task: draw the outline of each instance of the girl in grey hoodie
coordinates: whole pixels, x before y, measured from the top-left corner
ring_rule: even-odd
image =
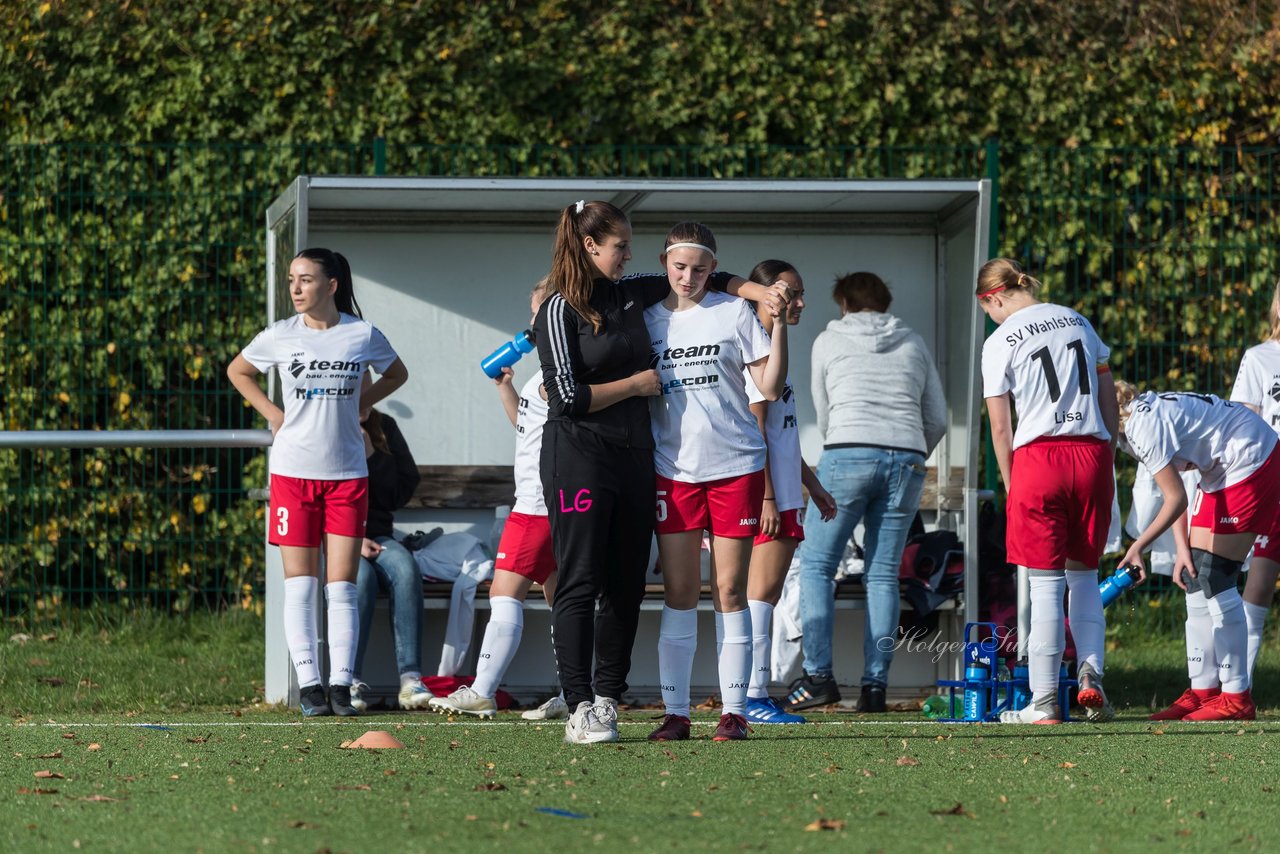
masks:
[[[921,337],[888,311],[892,298],[885,283],[875,273],[859,272],[839,278],[832,293],[842,312],[815,341],[812,353],[812,393],[825,445],[816,474],[838,503],[835,519],[821,522],[817,513],[806,513],[806,538],[801,547],[800,589],[805,673],[793,684],[786,708],[793,711],[836,702],[840,697],[832,675],[832,638],[834,611],[831,584],[846,545],[859,521],[865,521],[867,616],[859,711],[884,712],[888,671],[894,652],[899,615],[898,571],[909,528],[918,509],[925,477],[925,461],[946,431],[946,405],[934,360]]]

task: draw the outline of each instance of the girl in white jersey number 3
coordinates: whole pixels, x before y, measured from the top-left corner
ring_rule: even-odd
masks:
[[[1102,689],[1105,622],[1098,588],[1097,571],[1109,525],[1114,486],[1112,442],[1118,419],[1113,382],[1107,364],[1109,350],[1086,319],[1072,309],[1038,301],[1033,294],[1040,284],[1009,259],[994,259],[979,271],[976,295],[984,312],[1000,326],[983,344],[982,375],[995,453],[1008,495],[1007,550],[1009,561],[1029,570],[1031,615],[1027,648],[1032,705],[1002,714],[1001,722],[1052,724],[1064,719],[1058,698],[1059,674],[1065,643],[1063,588],[1069,589],[1071,626],[1078,653],[1079,701],[1092,721],[1109,720],[1114,714]],[[1010,404],[1017,405],[1017,428],[1013,431]]]
[[[318,248],[301,251],[289,267],[288,290],[297,314],[265,329],[228,365],[228,378],[241,394],[269,423],[275,438],[270,456],[270,507],[269,542],[280,547],[284,573],[284,633],[300,686],[300,708],[305,716],[359,714],[351,704],[358,625],[356,581],[368,507],[366,455],[359,413],[384,399],[408,379],[407,369],[380,331],[362,319],[354,297],[350,266],[341,254]],[[316,616],[312,605],[316,593],[322,540],[325,548],[328,649],[330,657],[329,695],[326,699],[318,664]],[[256,377],[274,367],[279,372],[283,411],[264,393]],[[382,376],[362,393],[361,379],[369,367]]]

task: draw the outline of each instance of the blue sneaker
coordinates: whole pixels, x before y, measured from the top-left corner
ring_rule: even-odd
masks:
[[[745,719],[754,724],[800,724],[807,722],[803,716],[786,712],[781,709],[774,699],[767,697],[763,698],[748,698],[744,714]]]
[[[333,716],[334,712],[326,697],[323,685],[318,684],[309,686],[300,689],[300,710],[305,717]]]

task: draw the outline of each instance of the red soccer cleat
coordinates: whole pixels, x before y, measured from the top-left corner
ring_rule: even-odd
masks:
[[[742,715],[727,713],[722,716],[713,736],[713,740],[718,742],[734,740],[745,740],[751,729]]]
[[[1166,709],[1149,716],[1149,720],[1160,721],[1181,720],[1215,698],[1220,694],[1220,688],[1206,689],[1195,689],[1189,688]]]
[[[690,733],[690,719],[682,716],[668,714],[664,718],[662,724],[648,736],[648,741],[676,741],[689,739]]]
[[[1256,708],[1248,689],[1243,692],[1233,693],[1224,691],[1215,697],[1205,702],[1197,709],[1184,716],[1181,720],[1188,721],[1251,720],[1256,720]]]

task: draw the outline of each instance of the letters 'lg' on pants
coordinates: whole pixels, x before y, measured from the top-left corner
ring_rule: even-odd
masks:
[[[653,532],[655,509],[653,450],[646,448],[629,448],[611,444],[594,433],[564,421],[549,421],[544,429],[541,457],[541,473],[559,575],[553,609],[554,641],[562,688],[570,710],[597,695],[620,699],[626,690]],[[591,672],[593,653],[595,660],[594,686]]]

